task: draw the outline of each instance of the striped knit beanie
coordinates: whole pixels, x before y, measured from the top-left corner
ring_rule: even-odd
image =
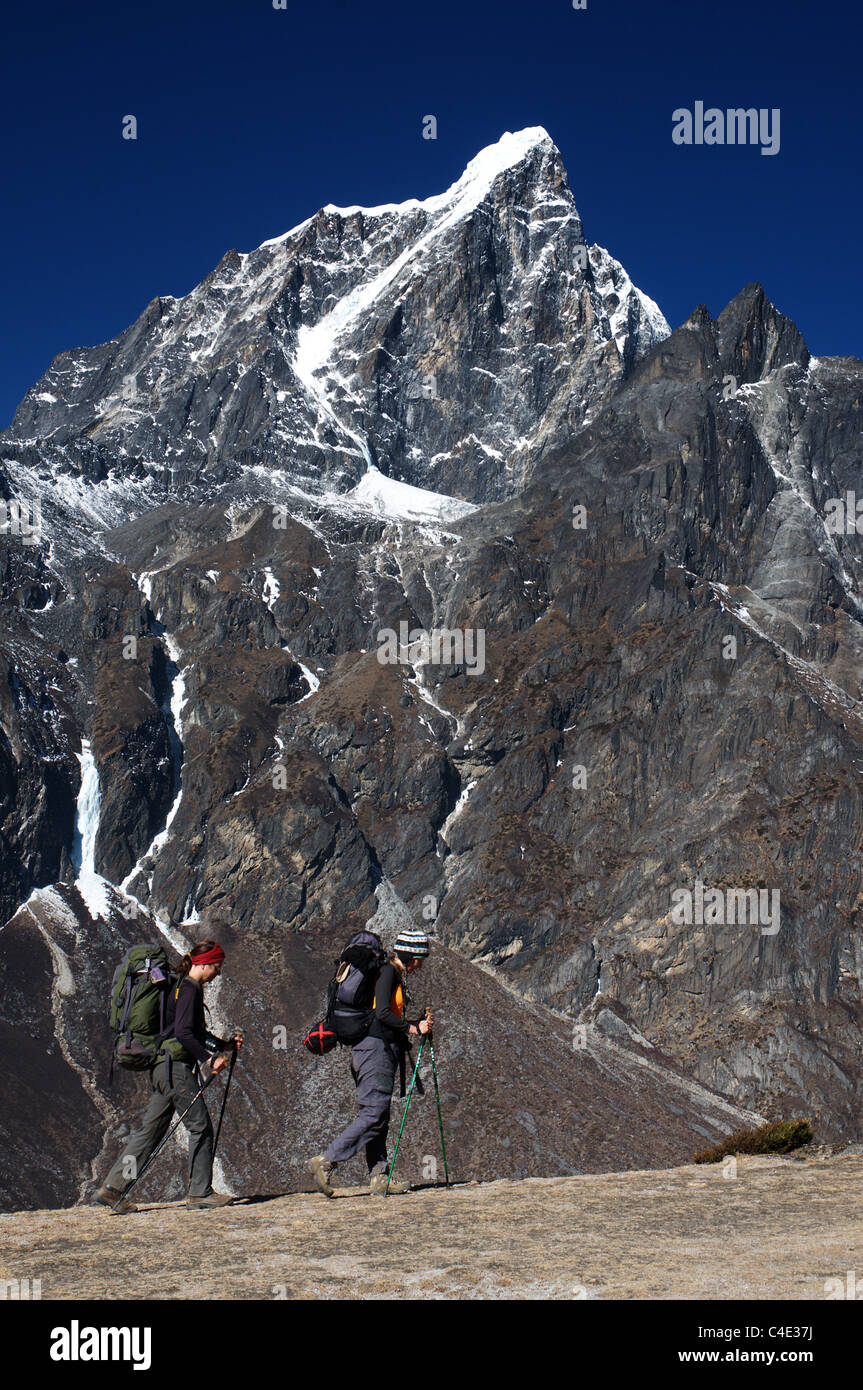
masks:
[[[407,929],[400,932],[393,946],[394,953],[403,959],[408,956],[415,957],[427,957],[430,953],[429,937],[420,929]]]

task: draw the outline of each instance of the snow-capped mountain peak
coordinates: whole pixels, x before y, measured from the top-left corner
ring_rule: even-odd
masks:
[[[314,494],[348,493],[372,467],[397,482],[474,503],[511,495],[529,478],[537,450],[576,427],[632,363],[670,330],[661,315],[607,252],[588,247],[559,151],[543,127],[506,133],[471,159],[462,175],[441,195],[371,208],[327,208],[249,253],[229,252],[199,286],[181,298],[157,297],[126,332],[102,346],[61,354],[24,400],[2,442],[7,459],[40,466],[51,479],[79,475],[97,486],[159,488],[167,499],[180,488],[229,484],[251,471]],[[105,506],[98,499],[88,513],[102,515]]]
[[[391,203],[374,206],[353,205],[349,206],[325,205],[321,212],[346,217],[358,214],[373,217],[422,211],[432,214],[455,209],[462,215],[477,205],[488,192],[494,181],[500,174],[522,162],[538,145],[556,149],[548,133],[541,127],[531,127],[515,133],[505,132],[498,141],[482,149],[471,159],[458,179],[443,193],[423,199],[409,199],[399,203]],[[293,236],[308,224],[309,219],[279,238],[263,243],[264,246],[274,245]]]

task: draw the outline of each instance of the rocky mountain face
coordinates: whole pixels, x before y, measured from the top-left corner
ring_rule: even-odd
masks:
[[[350,925],[374,918],[388,939],[408,919],[425,924],[439,943],[421,1001],[439,1005],[460,1164],[473,1177],[587,1171],[679,1161],[748,1114],[812,1113],[824,1138],[859,1138],[861,1075],[861,540],[856,528],[863,368],[857,359],[811,359],[798,330],[750,285],[714,320],[702,305],[675,333],[605,250],[587,245],[558,151],[539,130],[502,137],[441,197],[381,209],[328,209],[245,257],[233,252],[185,299],[156,301],[114,342],[58,356],[0,438],[0,489],[7,523],[0,541],[0,879],[5,1036],[23,1057],[5,1113],[6,1203],[69,1202],[133,1116],[137,1093],[109,1094],[102,1000],[122,946],[162,930],[179,949],[182,921],[216,920],[232,954],[217,1006],[256,1040],[237,1079],[238,1132],[224,1135],[226,1175],[239,1186],[296,1183],[307,1145],[350,1109],[343,1068],[302,1056],[294,1041],[318,1008],[333,956]],[[24,1118],[36,1109],[53,1162],[36,1173]],[[419,1127],[414,1161],[436,1150]]]

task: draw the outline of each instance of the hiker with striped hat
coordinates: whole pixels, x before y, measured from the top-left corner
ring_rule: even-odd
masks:
[[[409,1001],[405,978],[421,967],[430,950],[428,936],[420,929],[407,929],[400,933],[386,962],[381,968],[376,982],[372,1018],[366,1036],[352,1047],[351,1072],[356,1088],[359,1111],[357,1116],[327,1148],[309,1161],[308,1168],[319,1190],[329,1198],[334,1195],[331,1179],[338,1164],[347,1161],[364,1149],[373,1195],[386,1196],[388,1175],[387,1140],[393,1086],[397,1069],[404,1076],[404,1060],[411,1038],[432,1033],[433,1020],[430,1012],[413,1023],[406,1018],[406,1007]],[[390,1180],[388,1193],[407,1193],[409,1185]]]

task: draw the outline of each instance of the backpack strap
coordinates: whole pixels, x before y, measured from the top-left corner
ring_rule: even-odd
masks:
[[[164,1060],[166,1068],[166,1078],[169,1088],[173,1088],[173,1057],[169,1050],[164,1045],[170,1036],[166,1024],[167,1002],[167,992],[166,990],[163,1013],[163,1030],[158,1039],[160,1046],[157,1056],[157,1063]],[[178,1000],[180,988],[186,979],[187,975],[180,975],[173,986],[175,1007]]]
[[[137,980],[131,994],[124,1017],[123,1022],[124,1023],[128,1014],[136,999],[142,983],[141,980]],[[130,1026],[127,1031],[126,1038],[127,1046],[131,1047],[133,1039],[133,1031]]]
[[[131,979],[128,971],[124,983],[122,997],[124,1001],[119,1023],[118,1034],[121,1034],[125,1027],[131,1005]],[[116,1039],[112,1045],[108,1082],[108,1086],[112,1085],[115,1065]]]
[[[125,1028],[132,1002],[132,986],[131,973],[127,972],[123,990],[124,1003],[120,1018],[118,1032],[122,1032]]]

